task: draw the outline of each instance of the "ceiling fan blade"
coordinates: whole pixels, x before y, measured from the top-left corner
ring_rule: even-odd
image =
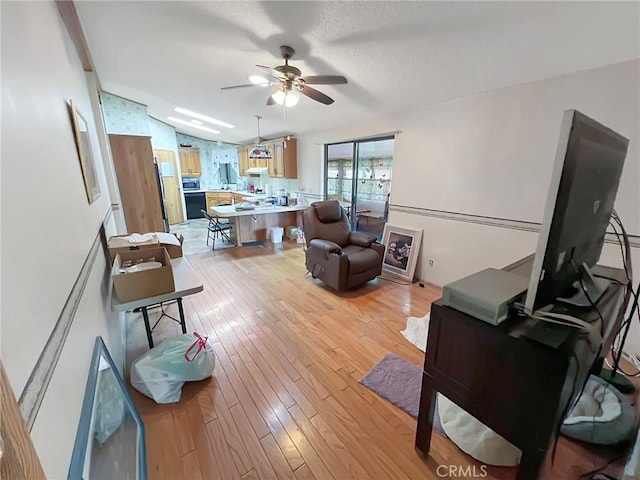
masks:
[[[346,84],[348,83],[347,79],[343,76],[335,75],[314,75],[310,76],[306,76],[301,79],[307,84],[314,84],[318,85],[323,84],[327,85],[336,84]]]
[[[281,87],[279,85],[277,88],[272,91],[266,103],[268,106],[276,104],[275,100],[273,99],[273,95],[280,90]]]
[[[261,65],[254,65],[257,67],[261,69],[268,74],[273,77],[279,80],[286,80],[286,76],[280,72],[270,67]]]
[[[235,89],[238,88],[253,87],[262,86],[264,85],[252,84],[240,84],[242,85],[237,85],[225,87],[221,87],[221,90]]]
[[[326,105],[329,105],[335,102],[333,99],[321,92],[305,85],[302,85],[299,89],[300,93],[310,98]]]

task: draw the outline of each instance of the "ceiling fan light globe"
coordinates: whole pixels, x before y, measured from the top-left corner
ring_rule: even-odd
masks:
[[[300,95],[297,91],[293,90],[292,90],[288,92],[287,93],[285,99],[284,105],[287,107],[292,107],[296,105],[300,99]]]
[[[279,105],[283,105],[285,100],[286,94],[283,90],[280,89],[272,94],[272,97],[275,102]]]
[[[279,90],[272,95],[273,100],[279,105],[282,105],[286,107],[292,107],[296,105],[300,99],[300,95],[297,91],[293,90],[286,91],[282,90]]]

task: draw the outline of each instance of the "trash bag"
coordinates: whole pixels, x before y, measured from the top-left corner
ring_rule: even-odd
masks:
[[[203,337],[194,332],[193,334],[184,334],[166,340],[134,361],[131,370],[131,383],[136,390],[160,403],[171,403],[178,402],[180,398],[182,387],[186,381],[199,381],[212,376],[215,365],[215,358],[213,350],[207,337]]]

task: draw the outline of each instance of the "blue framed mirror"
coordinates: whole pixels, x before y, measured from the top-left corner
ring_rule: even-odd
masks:
[[[145,436],[144,425],[124,382],[117,369],[101,337],[97,337],[94,349],[68,475],[69,480],[88,479],[120,479],[147,480]]]

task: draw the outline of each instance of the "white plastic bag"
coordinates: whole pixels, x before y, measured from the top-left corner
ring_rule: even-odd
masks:
[[[159,403],[173,403],[179,401],[183,384],[187,381],[199,381],[212,376],[215,365],[215,359],[213,349],[207,339],[194,332],[193,334],[184,334],[166,340],[134,361],[131,370],[131,383],[135,389]]]

